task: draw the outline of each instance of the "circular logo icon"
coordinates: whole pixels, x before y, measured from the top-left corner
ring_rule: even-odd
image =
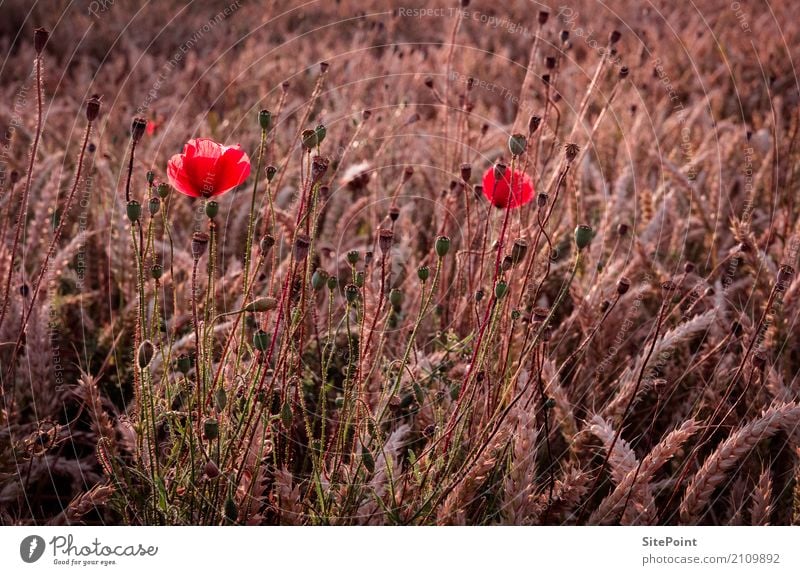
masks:
[[[41,537],[37,535],[31,535],[23,539],[20,545],[20,555],[23,561],[27,563],[33,563],[41,558],[45,550],[45,540]]]

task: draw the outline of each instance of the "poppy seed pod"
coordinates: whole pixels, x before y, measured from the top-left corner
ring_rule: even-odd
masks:
[[[628,234],[629,229],[628,225],[624,223],[620,223],[617,227],[617,232],[620,237],[624,237]]]
[[[527,253],[528,243],[525,239],[519,238],[514,241],[512,246],[511,255],[512,264],[516,265],[520,263],[525,257]]]
[[[357,300],[359,293],[358,287],[353,284],[348,284],[345,288],[345,293],[346,299],[349,304],[353,304]]]
[[[545,11],[539,11],[538,16],[538,24],[542,26],[546,24],[549,18],[549,12]]]
[[[409,166],[408,166],[404,168],[403,177],[403,183],[404,183],[408,182],[413,175],[414,171],[413,167]]]
[[[378,231],[378,244],[380,249],[383,254],[387,253],[391,249],[393,242],[394,233],[389,229],[383,228]]]
[[[44,48],[49,38],[49,32],[44,28],[38,28],[34,30],[34,48],[37,55],[40,55]]]
[[[363,287],[365,279],[365,272],[363,271],[358,271],[355,275],[355,280],[354,280],[356,287],[360,288]]]
[[[320,124],[315,128],[315,132],[317,139],[317,146],[321,145],[325,138],[327,133],[327,129],[324,125]]]
[[[372,251],[367,251],[366,250],[364,259],[365,263],[365,266],[368,266],[372,264],[374,257],[374,255]]]
[[[630,286],[630,280],[624,276],[618,279],[617,286],[617,292],[620,296],[625,294],[629,290]]]
[[[389,294],[389,299],[392,306],[397,309],[402,305],[403,299],[403,292],[396,288],[393,288]]]
[[[499,280],[495,286],[495,296],[497,300],[502,299],[506,294],[508,290],[508,284],[503,280]]]
[[[140,218],[141,214],[141,206],[139,202],[135,200],[132,200],[127,203],[126,209],[126,213],[129,220],[133,223],[137,222]]]
[[[545,58],[545,64],[546,68],[551,70],[555,68],[556,64],[556,58],[552,56],[549,56]]]
[[[601,302],[600,309],[600,311],[604,313],[608,310],[611,305],[611,302],[607,299],[606,299]]]
[[[578,225],[575,229],[574,236],[575,242],[579,250],[582,250],[589,246],[593,237],[593,231],[591,227],[587,225]]]
[[[175,364],[177,368],[182,374],[186,375],[190,371],[192,364],[191,359],[188,354],[180,354],[177,358]]]
[[[275,245],[275,240],[273,236],[269,234],[265,234],[261,239],[259,243],[259,246],[262,253],[266,253]]]
[[[580,150],[579,146],[573,143],[570,143],[565,145],[565,155],[568,162],[573,162],[576,158]]]
[[[560,38],[561,42],[567,42],[569,38],[570,34],[568,30],[564,29],[560,31]]]
[[[496,162],[493,168],[495,180],[501,180],[506,173],[507,167],[503,162]]]
[[[329,277],[329,275],[324,269],[319,268],[314,271],[311,280],[312,288],[317,291],[321,290],[326,284]]]
[[[541,123],[542,119],[539,115],[532,115],[529,120],[528,128],[529,130],[529,136],[533,135],[538,129]]]
[[[537,196],[537,206],[541,208],[546,206],[549,196],[548,194],[544,192],[540,192]]]
[[[209,201],[206,203],[205,210],[206,216],[210,219],[215,218],[219,211],[219,204],[215,201]]]
[[[311,177],[313,182],[316,183],[324,176],[328,169],[329,165],[329,160],[327,157],[319,156],[315,156],[312,161],[311,170]]]
[[[131,137],[134,143],[138,143],[141,139],[145,132],[147,124],[146,120],[142,118],[134,118],[131,129]]]
[[[541,77],[542,82],[547,86],[550,84],[551,77],[550,74],[543,74]]]
[[[435,245],[435,249],[437,254],[440,258],[444,257],[449,251],[451,242],[450,238],[446,236],[439,236],[436,241]]]
[[[151,276],[154,280],[158,280],[162,277],[163,273],[163,266],[160,264],[153,264],[150,269]]]
[[[220,475],[220,471],[217,465],[213,461],[209,460],[204,467],[204,474],[210,479],[214,479]]]
[[[161,199],[165,199],[168,196],[169,192],[169,186],[166,182],[162,182],[157,185],[157,186],[156,190],[158,195]]]
[[[625,79],[629,74],[629,68],[626,66],[624,66],[620,68],[619,75],[620,79]]]
[[[485,295],[485,292],[483,288],[479,288],[475,293],[474,296],[475,302],[479,303],[480,302],[482,301]]]
[[[430,274],[430,270],[428,266],[420,266],[417,271],[418,278],[423,282],[427,281],[429,278]]]
[[[156,215],[159,211],[161,202],[159,196],[152,196],[148,202],[148,208],[151,215],[152,216]]]
[[[86,107],[86,117],[89,122],[92,122],[97,119],[100,109],[100,99],[96,96],[92,96],[88,101]]]
[[[612,44],[611,45],[615,44],[619,41],[621,37],[621,33],[617,30],[615,29],[610,33],[609,38],[609,44]]]
[[[358,262],[359,258],[359,254],[357,250],[351,250],[347,253],[346,258],[348,263],[352,266],[353,266]]]
[[[194,232],[191,242],[191,250],[194,260],[199,260],[204,254],[207,248],[210,239],[208,234],[204,232]]]
[[[155,179],[155,173],[151,170],[150,170],[146,172],[146,181],[147,181],[149,185],[153,185],[153,183]]]
[[[218,438],[219,434],[219,423],[216,419],[212,418],[206,418],[203,423],[203,429],[205,437],[210,441]]]
[[[315,130],[310,129],[306,129],[301,132],[302,144],[303,148],[307,151],[309,151],[317,146],[318,140]]]
[[[503,259],[501,265],[501,270],[504,272],[510,270],[513,265],[512,259],[510,255],[506,255]]]
[[[244,307],[244,311],[249,312],[264,312],[273,310],[278,307],[278,301],[273,297],[266,296],[255,299]]]
[[[472,170],[471,164],[463,163],[460,167],[460,172],[463,183],[464,182],[468,184],[471,178]]]
[[[304,261],[308,255],[311,241],[309,237],[305,234],[301,233],[295,237],[294,248],[295,259],[298,261]]]
[[[266,167],[266,175],[268,182],[272,181],[277,171],[277,167],[271,165]]]
[[[332,291],[336,289],[338,284],[338,279],[334,276],[329,276],[327,279],[327,286],[330,291]]]
[[[389,217],[392,222],[396,222],[399,218],[400,212],[399,208],[396,206],[391,206],[388,213]]]
[[[525,137],[521,134],[514,134],[509,137],[508,144],[508,148],[512,155],[517,157],[523,155],[527,148],[527,141]]]
[[[259,123],[262,130],[266,132],[271,128],[272,124],[272,116],[270,110],[263,109],[259,111],[258,117]]]
[[[144,340],[139,346],[137,356],[138,365],[140,369],[145,369],[150,363],[155,353],[155,349],[152,343],[148,340]]]
[[[267,350],[269,345],[269,337],[268,333],[263,330],[259,329],[254,333],[253,338],[253,346],[257,351],[263,352]]]

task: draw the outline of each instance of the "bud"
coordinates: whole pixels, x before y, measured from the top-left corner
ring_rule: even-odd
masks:
[[[358,287],[353,284],[348,284],[345,288],[345,293],[346,299],[349,304],[353,304],[357,300],[359,293]]]
[[[524,154],[527,148],[527,141],[525,137],[521,134],[514,134],[509,137],[508,143],[508,148],[512,155],[518,157]]]
[[[169,192],[169,185],[163,182],[158,184],[157,188],[157,192],[158,196],[162,199],[164,199],[168,196]]]
[[[429,278],[430,274],[430,270],[428,266],[420,266],[417,271],[418,278],[423,282],[427,281]]]
[[[271,165],[266,167],[266,175],[268,182],[272,181],[277,171],[277,167]]]
[[[497,300],[502,299],[506,294],[508,290],[508,284],[503,280],[499,280],[495,286],[495,296]]]
[[[471,178],[472,169],[470,164],[465,163],[461,165],[460,170],[462,181],[468,184]]]
[[[208,218],[212,219],[216,217],[219,211],[219,206],[218,202],[214,201],[207,201],[205,208],[205,213]]]
[[[206,418],[203,423],[203,429],[205,437],[210,441],[218,438],[219,434],[219,424],[217,420],[213,418]]]
[[[326,271],[320,268],[317,268],[312,275],[311,281],[312,287],[315,291],[319,291],[326,285],[329,275]]]
[[[620,296],[625,294],[629,290],[631,283],[627,277],[623,276],[624,277],[620,277],[617,283],[617,292]]]
[[[261,239],[259,243],[260,250],[264,253],[266,253],[272,248],[275,243],[275,240],[273,236],[269,234],[265,234]]]
[[[253,347],[257,350],[261,352],[265,352],[269,347],[270,339],[268,333],[263,330],[259,329],[254,333],[253,340]]]
[[[321,124],[315,128],[315,132],[317,140],[317,145],[321,145],[325,138],[327,133],[326,127]]]
[[[308,255],[311,241],[309,237],[305,234],[301,233],[295,237],[294,248],[294,253],[296,261],[301,261],[305,260]]]
[[[132,200],[127,203],[126,210],[127,216],[129,220],[133,223],[137,222],[141,215],[141,206],[138,201]]]
[[[134,118],[131,129],[131,137],[134,143],[138,143],[141,139],[145,132],[147,121],[142,118]]]
[[[587,225],[578,225],[575,229],[574,236],[575,242],[579,250],[582,250],[589,246],[593,237],[593,231],[591,227]]]
[[[100,102],[99,98],[95,95],[90,98],[87,103],[86,108],[86,117],[89,122],[92,122],[97,119],[100,109]]]
[[[359,255],[358,251],[354,250],[351,250],[347,253],[346,258],[348,263],[352,266],[353,266],[357,263],[359,259]]]
[[[512,246],[511,255],[512,264],[516,265],[522,261],[525,257],[527,253],[528,245],[527,240],[520,238],[516,240]]]
[[[148,204],[148,208],[151,216],[155,216],[159,211],[161,202],[159,196],[154,196],[150,198]]]
[[[191,251],[194,260],[198,260],[202,257],[206,250],[209,242],[209,236],[207,233],[198,231],[193,234],[191,242]]]
[[[394,233],[389,229],[383,228],[378,231],[378,243],[380,251],[385,254],[391,249],[393,242]]]
[[[273,310],[278,307],[278,301],[273,297],[266,296],[264,297],[260,297],[247,304],[244,308],[244,312],[264,312]]]
[[[150,363],[155,353],[155,349],[152,343],[148,340],[144,340],[139,346],[137,354],[138,364],[139,368],[142,369],[146,368]]]
[[[528,127],[529,131],[529,136],[533,135],[538,129],[541,123],[542,119],[539,115],[532,115],[529,121]]]
[[[190,370],[192,365],[191,358],[186,354],[182,354],[177,357],[176,363],[176,367],[182,374],[186,375]]]
[[[266,132],[271,129],[272,123],[272,116],[270,111],[265,109],[259,110],[258,118],[259,124],[262,130]]]
[[[154,280],[158,280],[162,277],[163,273],[163,266],[160,264],[153,264],[150,269],[151,276]]]
[[[565,155],[568,162],[574,161],[577,155],[580,150],[579,146],[573,143],[565,145]]]
[[[449,237],[445,236],[439,236],[436,241],[435,245],[435,249],[438,257],[443,258],[449,252],[451,241]]]
[[[34,34],[34,48],[37,55],[40,55],[44,48],[49,38],[49,32],[44,28],[39,28],[35,29]]]

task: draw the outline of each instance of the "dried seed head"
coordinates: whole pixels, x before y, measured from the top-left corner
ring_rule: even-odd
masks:
[[[49,32],[44,28],[39,28],[35,29],[34,34],[34,48],[37,55],[41,54],[49,38]]]
[[[570,143],[565,145],[565,152],[566,158],[569,163],[573,162],[577,156],[580,150],[579,146],[573,143]]]
[[[206,418],[203,423],[203,429],[205,438],[211,441],[218,438],[219,434],[219,422],[214,418]]]
[[[134,118],[131,129],[131,137],[134,143],[138,143],[141,139],[145,132],[147,124],[146,120],[142,118]]]
[[[617,30],[615,29],[610,33],[609,38],[609,44],[612,45],[616,44],[620,39],[621,37],[621,33]]]
[[[468,183],[471,179],[472,169],[470,164],[463,163],[460,168],[461,177],[464,183]]]
[[[556,58],[552,56],[547,56],[545,59],[545,65],[547,69],[551,70],[555,68],[556,64]]]
[[[198,231],[193,234],[191,242],[191,249],[192,255],[195,261],[200,259],[204,254],[207,248],[210,239],[207,233]]]
[[[10,181],[12,185],[14,185],[19,182],[19,178],[20,176],[18,171],[16,170],[12,170],[10,174]]]
[[[266,175],[268,182],[272,181],[277,172],[277,168],[274,166],[270,165],[266,167]]]
[[[329,68],[329,64],[327,61],[324,61],[320,62],[320,69],[322,73],[326,73]]]
[[[695,269],[695,264],[691,262],[686,262],[684,266],[684,272],[687,274],[693,273]]]
[[[295,237],[294,248],[295,259],[298,261],[304,261],[308,255],[311,241],[309,236],[305,234],[301,233]]]
[[[541,79],[544,85],[547,86],[550,84],[551,77],[549,73],[541,75]]]
[[[513,265],[512,259],[510,255],[506,255],[503,259],[501,264],[501,268],[503,272],[510,270]]]
[[[617,283],[617,292],[620,296],[625,294],[629,290],[631,283],[627,277],[623,276],[624,277],[620,277]]]
[[[544,192],[540,192],[537,196],[537,206],[541,208],[546,207],[549,196],[548,194]]]
[[[617,227],[617,232],[620,237],[625,237],[627,234],[629,230],[629,226],[628,225],[624,223],[620,223]]]
[[[601,302],[600,309],[603,313],[607,311],[611,305],[611,301],[607,299],[606,299]]]
[[[366,121],[367,120],[371,117],[372,113],[371,110],[363,110],[362,113],[362,120]]]
[[[259,246],[262,252],[262,253],[266,253],[275,245],[275,240],[273,236],[269,234],[264,235],[259,242]]]
[[[391,229],[383,228],[378,231],[378,242],[379,248],[384,255],[391,249],[393,242],[394,234]]]
[[[369,250],[365,252],[365,256],[364,258],[365,262],[365,266],[369,266],[373,262],[374,256],[373,251]]]
[[[568,30],[565,29],[560,32],[560,39],[562,43],[566,43],[569,39],[570,34]]]
[[[540,125],[542,120],[540,116],[536,115],[532,115],[529,120],[528,128],[529,130],[529,137],[533,135],[538,129]]]
[[[543,10],[538,13],[538,21],[539,25],[543,25],[542,26],[546,24],[549,18],[549,12]]]
[[[511,259],[513,264],[516,265],[520,263],[525,257],[527,253],[528,247],[528,243],[524,238],[519,238],[514,241],[512,246],[511,253]]]
[[[214,479],[220,475],[220,471],[217,465],[213,461],[209,460],[204,467],[204,474],[210,479]]]
[[[301,136],[302,145],[304,149],[309,152],[318,145],[318,139],[315,130],[310,129],[306,129],[302,131]]]
[[[94,95],[87,101],[86,110],[86,116],[88,121],[92,122],[96,120],[99,114],[101,101],[98,96]]]
[[[509,150],[513,156],[518,157],[525,153],[527,146],[527,141],[524,135],[520,134],[514,134],[510,136],[508,142],[508,146]]]

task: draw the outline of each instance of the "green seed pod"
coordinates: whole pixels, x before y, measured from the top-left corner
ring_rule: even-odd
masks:
[[[511,254],[511,258],[513,265],[519,264],[525,257],[527,253],[528,247],[528,242],[524,239],[520,238],[516,240],[512,246]]]
[[[306,129],[301,134],[303,148],[309,151],[318,145],[318,139],[317,134],[314,130]]]
[[[330,291],[332,291],[336,289],[338,284],[338,282],[337,278],[333,276],[329,276],[327,280],[327,286]]]
[[[334,403],[336,408],[339,409],[343,408],[344,403],[344,399],[342,396],[338,396],[337,398],[336,396]]]
[[[266,175],[268,182],[272,181],[277,172],[277,167],[271,165],[266,167]]]
[[[170,187],[169,184],[163,182],[158,184],[157,188],[157,192],[158,196],[162,199],[165,199],[169,194]]]
[[[269,343],[269,337],[268,333],[263,330],[258,329],[255,333],[253,337],[253,345],[255,349],[259,351],[264,352],[268,349]]]
[[[227,405],[227,395],[225,389],[221,387],[216,390],[215,396],[215,400],[216,406],[218,411],[223,411]]]
[[[128,202],[126,209],[127,216],[132,223],[134,223],[138,221],[141,215],[141,206],[139,202],[135,200],[132,200]]]
[[[326,136],[327,132],[326,127],[320,123],[315,129],[315,133],[317,140],[317,145],[321,145]]]
[[[182,374],[186,375],[190,370],[192,366],[192,362],[190,357],[186,354],[182,354],[177,357],[176,363],[176,367]]]
[[[374,473],[375,469],[375,462],[373,457],[371,453],[365,448],[362,451],[362,461],[366,470],[370,473]]]
[[[355,283],[356,287],[360,288],[363,287],[365,279],[365,273],[362,271],[358,271],[355,276]]]
[[[395,288],[390,291],[389,296],[390,302],[393,307],[398,308],[402,305],[403,299],[403,293],[399,289]]]
[[[151,275],[153,279],[157,280],[161,278],[163,274],[163,266],[159,264],[153,264],[150,269]]]
[[[521,312],[517,309],[513,309],[511,313],[511,317],[512,321],[517,321],[519,320],[521,316]]]
[[[219,206],[218,202],[214,201],[209,201],[206,203],[205,210],[206,216],[211,219],[217,216],[219,210]]]
[[[280,415],[281,421],[283,425],[286,429],[290,428],[292,424],[293,414],[291,404],[288,399],[282,406]]]
[[[450,248],[451,241],[449,237],[445,236],[439,236],[436,241],[435,248],[437,255],[441,258],[445,256],[449,252]]]
[[[319,291],[326,285],[329,275],[326,271],[320,268],[317,268],[312,275],[311,282],[312,286],[315,291]]]
[[[249,312],[264,312],[276,309],[278,305],[278,301],[274,297],[265,296],[256,299],[247,304],[244,308],[244,311]]]
[[[259,125],[263,131],[269,131],[272,125],[272,116],[270,110],[263,109],[259,111],[258,117]]]
[[[516,133],[510,136],[508,142],[508,146],[509,150],[513,156],[520,156],[524,154],[527,148],[527,141],[525,137],[521,134]]]
[[[151,216],[155,216],[159,212],[160,206],[160,199],[157,195],[150,198],[148,204],[148,208]]]
[[[508,284],[503,280],[499,280],[495,286],[495,297],[499,300],[503,298],[506,294],[508,290]]]
[[[138,359],[138,365],[140,369],[144,369],[148,366],[154,355],[155,349],[152,343],[148,340],[144,340],[139,346],[137,355]]]
[[[430,270],[428,266],[420,266],[417,271],[418,278],[423,282],[427,281],[429,278],[430,274]]]
[[[575,228],[574,235],[575,242],[579,250],[582,250],[589,246],[593,237],[593,231],[591,227],[587,225],[579,225]]]
[[[207,439],[211,441],[219,437],[219,422],[214,418],[206,418],[203,423],[203,428],[204,434]]]
[[[356,264],[357,263],[359,259],[359,255],[358,251],[354,250],[352,250],[348,252],[346,257],[348,262],[351,266]]]
[[[345,288],[345,294],[347,302],[351,304],[355,303],[358,298],[359,292],[358,287],[353,284],[348,284]]]

